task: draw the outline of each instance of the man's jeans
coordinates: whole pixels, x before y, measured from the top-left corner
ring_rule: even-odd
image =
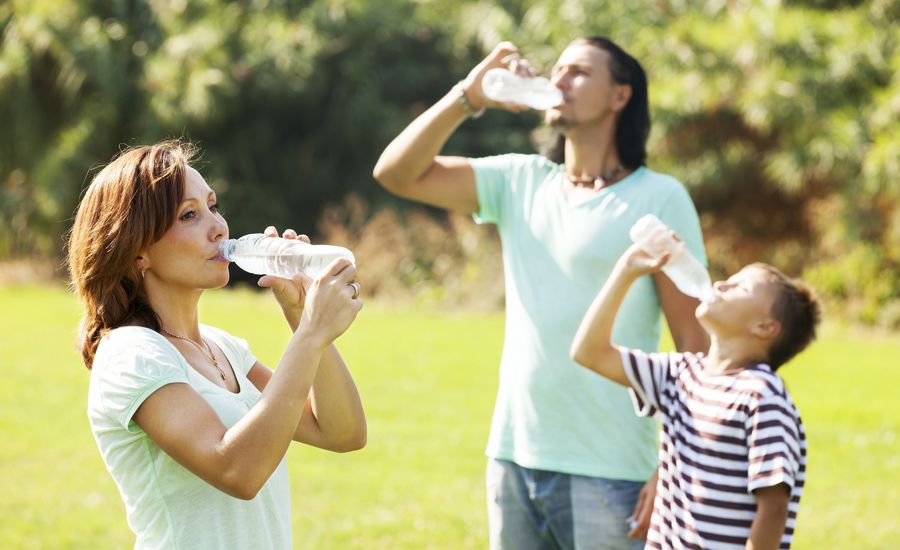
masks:
[[[644,548],[644,542],[626,538],[629,528],[627,519],[634,511],[643,482],[605,479],[529,469],[508,461],[489,459],[487,470],[487,492],[491,550],[589,550],[635,550]]]

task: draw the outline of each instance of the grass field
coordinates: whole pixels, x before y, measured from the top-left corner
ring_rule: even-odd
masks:
[[[368,304],[350,331],[338,342],[360,386],[368,417],[369,445],[361,452],[341,456],[295,445],[288,455],[292,484],[295,547],[302,549],[459,549],[487,547],[483,481],[484,448],[495,391],[503,328],[502,315],[438,313],[425,308],[396,311]],[[7,375],[0,389],[0,548],[126,548],[134,544],[117,490],[105,470],[91,436],[85,413],[88,374],[73,346],[79,306],[63,288],[0,287],[0,351]],[[810,445],[807,492],[802,503],[795,549],[900,548],[900,461],[899,338],[867,336],[832,328],[784,372],[805,422]],[[201,319],[247,338],[262,362],[273,365],[289,335],[269,296],[248,291],[208,292],[201,305]]]

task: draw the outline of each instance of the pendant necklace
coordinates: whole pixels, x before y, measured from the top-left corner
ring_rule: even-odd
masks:
[[[186,341],[197,347],[206,358],[210,360],[214,367],[218,370],[222,380],[227,384],[227,379],[224,370],[220,367],[216,358],[208,342],[201,336],[201,339],[209,350],[209,353],[201,347],[198,343],[187,337],[174,334],[161,327],[161,331],[165,334],[169,336],[177,339]]]

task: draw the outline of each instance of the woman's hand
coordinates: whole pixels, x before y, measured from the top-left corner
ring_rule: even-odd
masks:
[[[356,267],[345,258],[339,258],[331,263],[324,274],[310,284],[307,288],[306,301],[300,322],[303,331],[312,334],[323,345],[329,345],[351,325],[362,305],[362,301],[359,297],[359,284],[356,280]]]
[[[272,289],[273,295],[281,307],[292,330],[296,330],[299,323],[308,289],[313,280],[307,275],[300,273],[289,279],[270,275],[263,276],[258,282],[258,286]],[[292,229],[288,229],[282,234],[282,238],[299,240],[306,243],[310,243],[310,239],[305,235],[299,235]],[[268,237],[278,237],[277,230],[274,226],[268,226],[264,233]]]

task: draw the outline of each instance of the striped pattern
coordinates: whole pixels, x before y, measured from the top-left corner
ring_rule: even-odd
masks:
[[[781,379],[764,364],[720,375],[709,375],[702,371],[702,354],[650,354],[622,348],[622,360],[634,390],[635,409],[642,415],[651,415],[658,411],[664,421],[661,435],[659,480],[647,548],[745,548],[756,509],[755,497],[750,491],[783,483],[790,488],[789,515],[780,548],[790,548],[806,470],[806,441],[801,419]]]

